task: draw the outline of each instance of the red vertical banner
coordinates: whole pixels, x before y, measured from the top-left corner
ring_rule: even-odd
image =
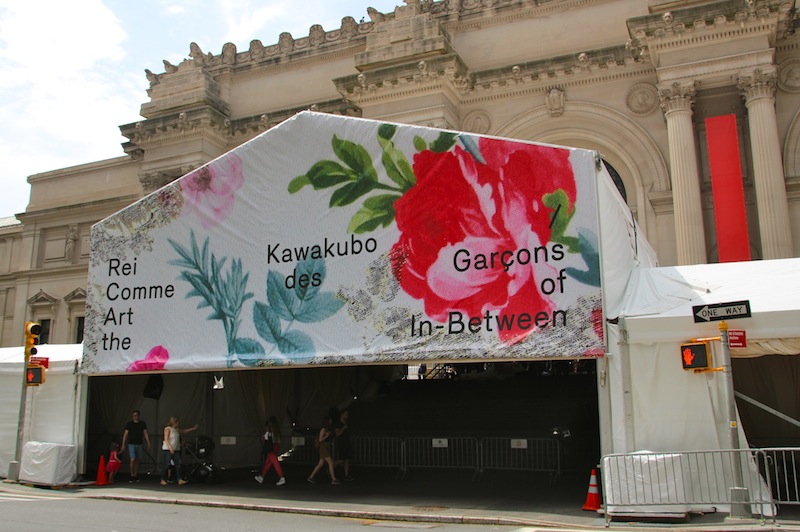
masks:
[[[746,214],[737,129],[735,114],[705,118],[712,187],[719,260],[720,263],[751,260]]]

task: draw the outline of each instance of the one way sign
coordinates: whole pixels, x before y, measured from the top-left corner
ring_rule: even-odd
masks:
[[[694,323],[697,323],[751,317],[750,303],[748,299],[743,301],[693,306]]]

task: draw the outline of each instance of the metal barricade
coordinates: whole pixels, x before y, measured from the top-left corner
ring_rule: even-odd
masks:
[[[506,438],[494,437],[480,439],[480,453],[479,474],[486,470],[516,470],[542,472],[550,473],[552,483],[561,475],[561,449],[559,440],[551,438]]]
[[[376,467],[397,468],[399,475],[404,463],[404,448],[402,439],[397,437],[351,437],[351,454],[353,464],[359,467]],[[334,455],[337,459],[336,447],[334,444]]]
[[[318,450],[314,443],[314,435],[293,435],[289,440],[290,445],[289,449],[280,455],[280,460],[295,464],[315,464],[319,459]]]
[[[768,478],[771,486],[773,500],[778,506],[785,505],[800,505],[800,469],[800,448],[761,448],[760,452],[763,460],[760,465],[762,473]]]
[[[759,515],[762,521],[768,516],[775,517],[776,509],[772,500],[769,474],[763,477],[760,472],[766,456],[762,450],[734,450],[695,451],[667,453],[651,453],[647,452],[609,455],[603,457],[601,465],[602,489],[607,527],[613,515],[662,514],[686,514],[692,509],[715,507],[719,505],[732,505],[732,512],[737,508],[743,508],[746,513]]]
[[[403,477],[409,468],[446,468],[450,469],[459,468],[473,470],[473,479],[478,476],[480,459],[478,439],[470,437],[444,437],[440,438],[420,437],[413,437],[404,439],[405,459],[401,472]]]

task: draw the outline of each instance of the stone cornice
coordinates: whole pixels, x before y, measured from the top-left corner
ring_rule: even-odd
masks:
[[[63,221],[66,216],[74,217],[76,215],[68,213],[80,213],[83,217],[89,212],[98,212],[97,221],[133,203],[142,197],[137,194],[127,194],[95,201],[79,203],[37,210],[29,211],[17,215],[18,220],[25,226],[31,226],[37,223],[42,223]]]
[[[280,111],[251,116],[227,121],[226,125],[228,129],[228,142],[236,146],[252,138],[302,111],[309,110],[340,115],[361,117],[361,109],[355,105],[343,99],[337,99],[317,103],[312,105],[280,110]]]
[[[789,30],[792,2],[785,0],[767,0],[747,2],[740,0],[722,0],[717,2],[710,3],[659,13],[629,19],[627,23],[631,36],[637,39],[658,40],[687,39],[713,28],[731,30],[735,27],[742,29],[767,26],[778,27],[778,35],[783,36]]]
[[[28,177],[29,184],[42,183],[51,180],[59,180],[65,177],[77,175],[78,176],[97,170],[129,165],[131,162],[130,156],[122,156],[114,158],[73,166],[32,175]]]
[[[607,0],[487,0],[462,0],[454,2],[450,0],[449,2],[438,2],[433,5],[452,3],[459,7],[456,11],[432,7],[431,12],[445,19],[440,21],[447,31],[453,33],[464,32],[478,30],[491,26],[506,24],[514,21],[546,16],[587,5],[602,3]]]
[[[641,80],[642,77],[655,76],[655,69],[648,65],[638,64],[634,67],[622,66],[618,70],[610,68],[590,73],[583,76],[571,75],[564,75],[545,78],[525,78],[513,84],[506,83],[477,88],[462,99],[463,105],[470,105],[500,99],[516,98],[538,94],[545,94],[555,87],[563,89],[592,85],[627,79]]]
[[[629,45],[626,45],[539,61],[528,62],[480,72],[471,73],[454,53],[426,60],[335,79],[337,90],[353,102],[366,103],[401,96],[407,96],[431,91],[441,87],[440,80],[448,79],[448,85],[460,93],[463,105],[498,99],[510,98],[547,92],[555,86],[562,88],[583,86],[623,79],[654,75],[656,70]]]
[[[196,43],[191,43],[189,57],[176,66],[164,61],[165,71],[159,75],[147,70],[147,77],[152,87],[162,82],[168,76],[190,66],[198,66],[214,75],[235,74],[263,66],[268,67],[282,64],[302,58],[307,59],[314,55],[323,55],[328,58],[333,54],[351,54],[354,43],[362,47],[366,34],[372,31],[375,21],[356,23],[352,17],[344,17],[340,29],[327,32],[319,24],[311,25],[309,36],[297,39],[287,32],[282,33],[277,44],[264,46],[259,39],[251,41],[249,49],[239,53],[233,43],[224,44],[220,54],[204,53]],[[392,14],[375,16],[382,19],[391,18]]]
[[[254,64],[249,68],[238,69],[229,73],[232,80],[237,81],[244,81],[282,73],[289,72],[338,59],[347,58],[351,58],[355,55],[362,52],[366,49],[365,40],[361,40],[350,44],[350,46],[321,54],[313,55],[309,55],[302,57],[284,57],[277,61],[264,63]],[[219,73],[222,75],[227,73]]]
[[[189,110],[158,118],[149,119],[126,125],[120,127],[121,133],[131,141],[126,147],[126,151],[135,150],[144,150],[150,147],[197,137],[210,137],[215,138],[217,142],[223,145],[227,144],[227,128],[228,118],[217,110],[209,107]]]
[[[371,20],[358,23],[351,17],[344,17],[340,29],[326,32],[319,24],[312,25],[308,36],[296,39],[286,32],[281,34],[278,43],[266,47],[258,40],[251,41],[248,50],[239,52],[232,43],[226,43],[219,54],[204,53],[196,43],[191,43],[189,57],[176,66],[164,60],[164,73],[155,73],[147,68],[146,72],[151,88],[165,80],[168,76],[190,66],[199,66],[217,78],[221,76],[246,76],[242,79],[262,74],[265,69],[276,69],[280,71],[299,61],[313,62],[351,55],[356,47],[363,52],[367,34],[372,33],[377,25],[395,20],[395,13],[383,14],[369,8],[368,13]],[[415,5],[420,13],[429,13],[439,21],[447,31],[456,32],[472,31],[491,26],[552,14],[586,5],[602,3],[608,0],[423,0]]]

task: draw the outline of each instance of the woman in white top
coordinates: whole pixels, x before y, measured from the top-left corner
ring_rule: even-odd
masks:
[[[173,415],[169,420],[169,425],[165,427],[162,445],[162,460],[161,485],[167,485],[167,472],[171,462],[174,465],[176,477],[180,486],[187,483],[181,476],[180,435],[198,429],[198,424],[188,429],[179,429],[179,418]]]

